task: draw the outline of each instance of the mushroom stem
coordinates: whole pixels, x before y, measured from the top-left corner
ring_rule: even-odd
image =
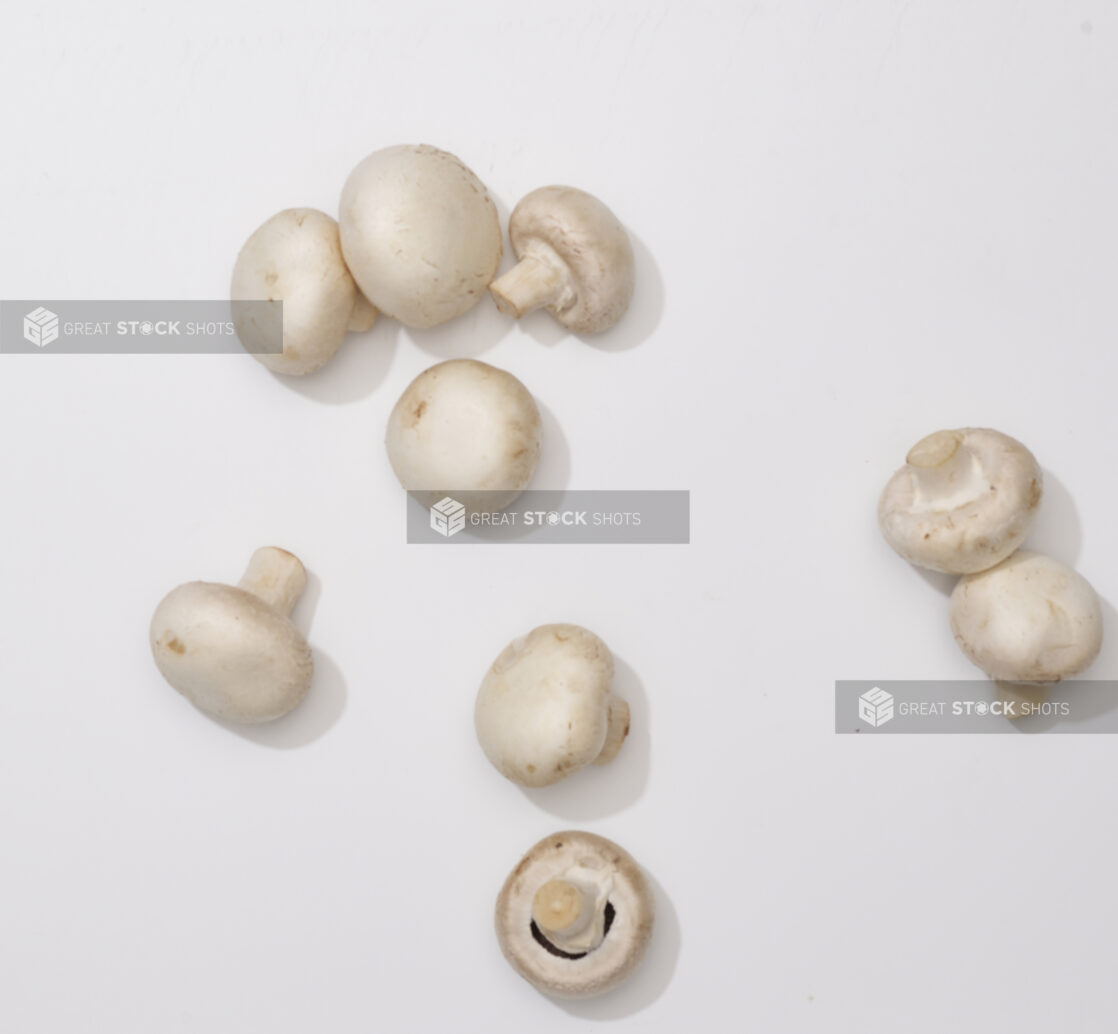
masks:
[[[365,332],[372,327],[379,312],[367,298],[358,290],[356,299],[347,328],[350,332]]]
[[[937,510],[952,509],[976,497],[978,492],[989,487],[976,458],[971,450],[962,445],[964,436],[958,431],[946,430],[933,433],[916,444],[907,455],[906,460],[914,475],[918,500],[925,502],[933,499]]]
[[[306,587],[306,571],[299,559],[285,550],[275,547],[263,547],[254,552],[244,575],[239,583],[239,587],[260,599],[272,609],[285,616],[290,615],[295,603]]]
[[[489,285],[489,289],[499,310],[506,315],[517,319],[529,312],[541,307],[560,309],[569,303],[571,291],[563,267],[559,262],[540,253],[530,253],[524,255],[515,267]]]
[[[609,700],[608,728],[605,743],[594,764],[601,765],[607,764],[615,758],[620,750],[630,730],[630,710],[628,704],[619,698],[611,695]]]
[[[537,889],[532,902],[532,918],[546,939],[560,950],[574,952],[590,952],[600,945],[605,935],[605,910],[613,884],[612,872],[575,864],[555,876]]]
[[[996,699],[1006,705],[1008,709],[1007,717],[1012,720],[1028,716],[1047,701],[1050,691],[1050,684],[1033,684],[1003,681],[996,681],[995,686]]]
[[[593,912],[594,896],[564,878],[554,878],[539,888],[533,898],[532,915],[539,928],[544,932],[573,934],[584,928],[589,922]]]
[[[907,455],[906,460],[910,465],[922,469],[934,469],[940,467],[955,457],[964,436],[958,431],[942,430],[927,436],[916,444]]]

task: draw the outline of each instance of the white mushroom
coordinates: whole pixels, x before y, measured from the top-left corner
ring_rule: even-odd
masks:
[[[509,234],[519,264],[491,284],[489,289],[500,311],[514,318],[544,306],[560,324],[577,333],[596,333],[610,328],[622,317],[630,303],[634,288],[634,260],[630,238],[612,211],[594,196],[572,187],[550,186],[537,189],[521,199],[510,217]]]
[[[491,763],[507,778],[523,786],[545,787],[592,763],[602,765],[614,759],[630,730],[629,706],[612,692],[614,661],[605,643],[588,630],[572,624],[554,624],[539,627],[509,644],[495,660],[480,687],[475,705],[475,726],[480,745]]]
[[[404,488],[432,499],[449,495],[470,509],[499,510],[513,501],[531,480],[540,452],[541,420],[535,401],[521,382],[507,372],[475,360],[458,359],[437,364],[420,374],[406,389],[389,415],[385,444],[393,469]]]
[[[220,718],[248,724],[269,721],[290,712],[306,695],[313,676],[313,658],[306,641],[287,616],[307,583],[305,569],[296,557],[281,549],[269,547],[256,550],[238,587],[195,581],[172,590],[157,607],[151,623],[150,640],[155,662],[168,682],[201,710]]]
[[[994,430],[968,428],[935,432],[919,442],[908,454],[905,466],[898,470],[886,485],[879,503],[878,514],[881,531],[892,548],[910,563],[944,573],[967,574],[986,570],[1012,554],[1022,543],[1034,519],[1042,494],[1042,472],[1033,455],[1017,440]]]
[[[340,204],[341,245],[347,262],[360,288],[378,309],[408,326],[422,328],[438,325],[469,310],[479,301],[498,268],[502,252],[501,233],[496,209],[480,179],[455,156],[427,145],[401,145],[373,152],[355,167],[343,189]]]
[[[950,622],[956,640],[969,659],[992,679],[1021,683],[1055,682],[1082,672],[1097,656],[1102,642],[1102,620],[1099,600],[1089,583],[1079,574],[1050,557],[1022,549],[992,569],[960,578],[950,598]]]
[[[567,830],[541,840],[523,858],[504,883],[497,900],[495,918],[498,941],[504,956],[518,973],[545,994],[563,998],[582,998],[604,993],[628,977],[645,954],[654,926],[654,899],[647,879],[631,856],[614,842],[589,833]]]
[[[377,312],[359,290],[343,259],[337,223],[329,215],[311,208],[287,209],[270,218],[250,236],[236,259],[230,294],[233,301],[282,301],[282,354],[275,352],[279,328],[271,313],[234,305],[234,326],[244,347],[273,372],[290,375],[304,375],[318,369],[336,353],[348,331],[366,331],[373,325]]]

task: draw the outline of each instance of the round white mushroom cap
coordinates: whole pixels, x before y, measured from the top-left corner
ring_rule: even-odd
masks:
[[[635,861],[623,848],[605,838],[579,831],[563,831],[541,840],[528,852],[505,881],[497,900],[495,914],[496,933],[501,950],[514,969],[543,993],[562,998],[584,998],[607,992],[628,977],[643,957],[653,934],[655,908],[650,884]]]
[[[159,603],[150,625],[150,642],[157,667],[171,685],[204,712],[233,722],[254,723],[269,721],[288,713],[305,697],[313,677],[313,658],[306,641],[287,616],[306,584],[306,573],[300,561],[290,553],[272,546],[255,551],[239,587],[194,581],[174,589]]]
[[[546,186],[529,193],[518,204],[510,217],[509,234],[519,264],[490,285],[490,291],[500,311],[514,318],[543,306],[564,326],[577,333],[597,333],[612,327],[626,312],[633,295],[635,279],[632,245],[623,226],[607,206],[586,192],[567,186]]]
[[[405,489],[433,499],[449,495],[470,509],[500,509],[512,502],[530,482],[540,454],[541,418],[534,400],[523,384],[508,372],[475,360],[457,359],[437,364],[416,377],[398,400],[388,419],[385,448],[394,471]]]
[[[401,145],[374,152],[357,165],[345,183],[340,202],[341,245],[348,265],[360,288],[378,309],[409,327],[433,327],[466,312],[479,301],[497,270],[503,249],[497,210],[478,177],[452,154],[427,145]]]
[[[549,786],[590,763],[604,764],[616,757],[630,729],[629,706],[612,692],[614,665],[612,655],[602,640],[584,628],[569,624],[542,625],[509,644],[493,663],[480,688],[475,702],[475,727],[479,742],[490,762],[507,778],[525,787]]]
[[[949,606],[951,626],[957,643],[972,662],[993,679],[1019,683],[1054,682],[1081,673],[1096,658],[1102,643],[1102,616],[1098,598],[1089,583],[1075,571],[1045,555],[1021,550],[991,569],[961,578],[952,593]]]
[[[918,566],[951,574],[968,574],[991,568],[1019,548],[1032,524],[1042,496],[1042,471],[1030,451],[1017,440],[994,430],[966,428],[936,432],[923,439],[908,453],[906,464],[891,477],[882,494],[878,510],[879,523],[885,539],[900,556]]]
[[[271,313],[258,313],[251,308],[234,306],[234,325],[241,342],[252,355],[277,374],[304,375],[319,369],[336,353],[348,331],[368,331],[376,317],[376,311],[359,290],[343,259],[337,221],[313,208],[292,208],[276,214],[255,231],[241,249],[234,268],[231,289],[232,301],[282,301],[282,354],[266,351],[276,344],[276,327]]]

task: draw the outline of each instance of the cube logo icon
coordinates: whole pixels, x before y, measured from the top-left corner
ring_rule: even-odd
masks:
[[[433,506],[430,511],[430,523],[433,530],[446,537],[451,537],[465,527],[466,510],[465,505],[448,496],[444,498]]]
[[[859,697],[858,706],[858,717],[872,727],[876,728],[884,724],[894,717],[894,696],[878,687],[873,687]]]
[[[59,338],[59,319],[57,315],[44,307],[40,306],[25,316],[24,321],[24,338],[37,347],[42,348]]]

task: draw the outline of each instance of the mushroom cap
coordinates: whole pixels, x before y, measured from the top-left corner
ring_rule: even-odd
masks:
[[[531,480],[540,452],[541,420],[536,403],[524,385],[508,372],[475,360],[459,359],[438,363],[415,378],[400,397],[389,416],[385,445],[394,471],[405,490],[437,496],[448,493],[468,507],[500,508],[512,502]]]
[[[239,338],[252,355],[274,372],[290,375],[304,375],[320,368],[336,353],[346,334],[357,305],[367,306],[343,260],[337,222],[328,215],[313,208],[291,208],[272,216],[249,237],[238,255],[232,276],[231,297],[234,301],[275,300],[283,301],[283,353],[279,354],[260,351],[274,344],[274,328],[249,310],[234,309],[234,322]],[[351,329],[368,329],[376,313],[371,311],[362,325]]]
[[[191,582],[173,589],[159,604],[151,622],[150,639],[155,662],[168,682],[201,710],[220,718],[243,723],[266,722],[286,714],[305,697],[313,676],[313,658],[307,642],[291,621],[251,593],[236,587],[206,582]]]
[[[480,687],[475,704],[475,728],[480,745],[491,763],[507,778],[525,787],[549,786],[599,758],[609,733],[614,661],[606,644],[590,631],[572,624],[543,625],[512,641],[493,662]]]
[[[510,240],[518,260],[544,250],[569,270],[573,298],[562,307],[549,307],[549,311],[564,326],[577,333],[598,333],[614,325],[626,311],[633,296],[635,281],[633,250],[629,236],[613,212],[597,198],[579,189],[567,186],[546,186],[533,191],[520,200],[510,216],[509,230]]]
[[[361,290],[377,308],[410,327],[425,328],[440,324],[467,311],[480,300],[499,265],[503,246],[497,211],[483,183],[454,155],[427,145],[401,145],[373,152],[356,166],[345,183],[340,200],[341,246],[349,267]]]
[[[961,578],[951,594],[949,607],[951,626],[955,639],[968,658],[992,679],[1020,683],[1048,683],[1081,673],[1096,658],[1102,643],[1102,617],[1098,598],[1089,583],[1075,571],[1048,556],[1022,549],[991,569]]]
[[[655,909],[654,898],[648,881],[634,859],[618,845],[600,836],[580,831],[565,831],[550,835],[533,846],[505,881],[497,900],[495,914],[496,933],[502,952],[514,969],[540,991],[559,998],[584,998],[607,992],[629,976],[643,957],[653,934]],[[612,921],[601,944],[581,957],[572,958],[553,955],[533,934],[532,902],[536,891],[548,881],[575,865],[610,871],[613,881],[608,901],[613,909]]]
[[[890,546],[909,563],[945,573],[967,574],[989,569],[1014,552],[1022,543],[1036,515],[1042,495],[1043,474],[1033,454],[1018,441],[995,430],[968,428],[928,436],[909,452],[909,461],[892,476],[881,495],[878,509],[879,527]],[[960,461],[948,484],[941,479],[929,488],[921,475],[928,469],[920,454],[944,442],[943,436],[957,436]]]

